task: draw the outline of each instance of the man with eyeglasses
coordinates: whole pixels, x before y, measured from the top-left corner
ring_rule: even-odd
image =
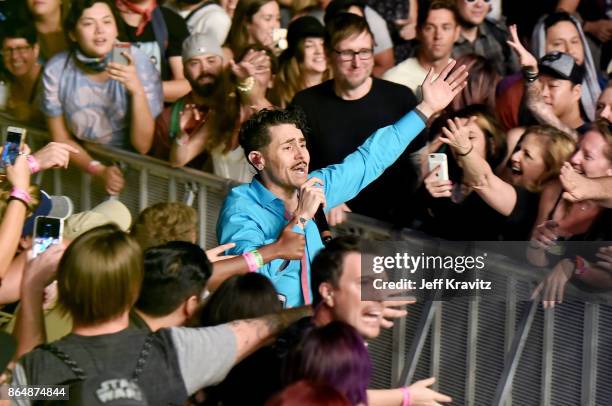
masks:
[[[460,17],[461,33],[454,47],[453,55],[454,59],[467,54],[478,54],[491,62],[499,74],[503,76],[519,71],[520,67],[516,57],[506,42],[509,38],[508,28],[501,22],[495,22],[486,18],[491,8],[491,0],[455,0]]]
[[[311,169],[317,169],[340,162],[350,153],[359,147],[376,129],[392,124],[416,106],[417,101],[412,91],[407,87],[372,77],[374,40],[365,18],[353,14],[341,13],[329,22],[326,28],[325,41],[326,53],[334,78],[298,93],[293,100],[293,105],[298,106],[304,110],[308,127],[307,138],[311,155]],[[410,196],[417,184],[418,173],[409,157],[425,145],[425,139],[421,133],[393,165],[379,178],[346,205],[342,205],[329,211],[328,220],[332,226],[345,218],[344,212],[351,210],[364,215],[399,225],[409,225],[413,214],[413,200]]]
[[[36,32],[33,26],[22,22],[12,21],[4,23],[4,37],[1,50],[4,65],[9,74],[9,87],[6,100],[0,100],[0,105],[5,102],[8,113],[20,121],[43,125],[45,121],[43,116],[39,109],[41,66],[38,62],[39,48],[36,37]]]

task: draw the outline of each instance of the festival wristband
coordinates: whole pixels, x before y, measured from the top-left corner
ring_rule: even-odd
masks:
[[[248,267],[249,272],[256,272],[258,268],[256,260],[252,252],[247,252],[242,254],[242,255],[246,262]]]
[[[13,188],[9,197],[10,198],[16,199],[21,201],[26,204],[27,207],[30,204],[32,199],[30,195],[27,191],[21,189],[15,188]]]
[[[410,406],[410,400],[411,400],[409,388],[407,386],[401,388],[403,396],[402,406]]]
[[[40,166],[36,158],[32,155],[27,155],[26,158],[30,171],[31,174],[34,174],[40,171]]]

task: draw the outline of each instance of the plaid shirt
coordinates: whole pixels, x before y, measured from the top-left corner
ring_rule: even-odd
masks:
[[[505,26],[486,21],[478,27],[478,34],[473,44],[461,34],[459,38],[454,44],[453,55],[454,59],[467,54],[474,54],[479,55],[487,59],[494,67],[500,75],[505,76],[517,72],[520,68],[517,57],[507,44],[499,42],[493,30],[498,30],[497,36],[501,37],[504,36],[509,37]]]

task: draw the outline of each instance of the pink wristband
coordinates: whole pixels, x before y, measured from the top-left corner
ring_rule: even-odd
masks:
[[[34,174],[40,171],[40,166],[36,158],[32,155],[27,155],[26,159],[30,170],[30,174]]]
[[[403,396],[402,406],[410,406],[410,392],[408,387],[403,387],[401,388]]]
[[[28,205],[30,204],[32,199],[31,198],[30,194],[26,191],[21,189],[15,188],[13,188],[11,192],[10,197],[20,200]]]
[[[251,272],[256,272],[258,268],[256,260],[252,252],[247,252],[242,254],[247,264],[250,273]]]

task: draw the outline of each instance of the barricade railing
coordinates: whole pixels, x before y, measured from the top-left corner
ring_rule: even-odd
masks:
[[[566,302],[552,310],[543,311],[541,306],[529,300],[530,293],[542,275],[507,258],[499,257],[494,277],[507,294],[504,300],[484,300],[477,297],[419,303],[409,306],[409,316],[395,323],[393,329],[385,331],[368,346],[374,362],[373,387],[388,388],[432,376],[438,377],[435,388],[452,396],[456,405],[600,405],[609,402],[612,374],[612,309],[609,295],[585,295],[574,289],[568,289]],[[123,171],[127,185],[118,197],[135,216],[143,209],[157,202],[183,200],[193,205],[198,212],[200,244],[207,248],[217,245],[215,229],[220,208],[227,192],[235,182],[189,168],[173,168],[161,161],[129,152],[98,145],[86,145],[87,150],[100,161],[117,164]],[[89,209],[108,197],[103,187],[82,171],[72,167],[67,170],[52,170],[36,177],[36,181],[48,192],[67,195],[73,199],[77,211]],[[373,240],[399,240],[420,243],[422,236],[409,230],[397,230],[382,222],[350,213],[348,221],[334,231],[339,234],[357,234]],[[28,128],[28,142],[35,151],[48,141],[48,134],[42,129]],[[0,128],[13,124],[9,118],[0,115]]]

